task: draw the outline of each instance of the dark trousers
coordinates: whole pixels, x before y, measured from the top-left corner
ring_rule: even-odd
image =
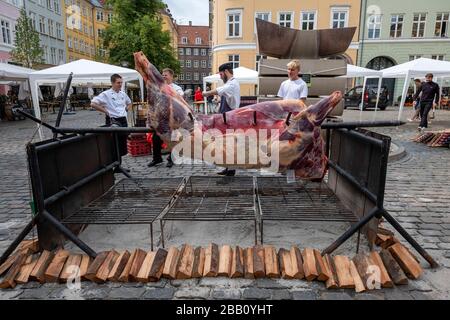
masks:
[[[162,162],[162,155],[161,150],[162,152],[162,146],[163,142],[161,138],[154,132],[153,131],[152,140],[153,160],[159,161],[160,159]],[[170,153],[167,159],[168,162],[172,162],[171,155]]]
[[[105,117],[105,123],[108,127],[114,125],[112,124],[117,125],[121,127],[128,127],[127,121],[127,117],[111,118],[108,116]],[[118,136],[119,152],[120,156],[125,156],[127,153],[127,140],[128,134],[118,134]]]
[[[420,116],[421,118],[420,127],[428,128],[428,114],[430,111],[433,105],[433,101],[421,101],[420,106]]]

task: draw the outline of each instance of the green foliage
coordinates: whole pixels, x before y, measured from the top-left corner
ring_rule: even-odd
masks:
[[[134,62],[133,53],[139,51],[143,51],[150,61],[160,70],[167,67],[171,68],[176,72],[180,72],[180,65],[171,46],[171,40],[169,32],[162,30],[162,20],[158,12],[165,6],[161,0],[108,0],[108,4],[113,8],[114,17],[112,23],[105,30],[103,34],[103,45],[109,50],[109,63],[120,64],[127,61],[130,68],[134,67]]]
[[[32,20],[27,16],[23,7],[20,12],[20,16],[17,22],[14,45],[15,47],[11,53],[13,61],[17,62],[28,68],[32,68],[34,64],[38,63],[42,63],[42,57],[43,51],[39,43],[39,35],[32,25]]]

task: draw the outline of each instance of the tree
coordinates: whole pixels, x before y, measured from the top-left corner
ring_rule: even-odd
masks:
[[[160,70],[167,67],[172,69],[176,72],[180,72],[180,65],[171,46],[170,35],[168,31],[162,31],[162,19],[159,12],[165,8],[165,4],[160,0],[108,0],[107,4],[111,6],[114,13],[114,17],[112,22],[104,31],[102,36],[103,42],[103,46],[108,49],[109,53],[108,58],[109,62],[115,64],[121,64],[126,61],[130,67],[134,67],[134,62],[133,53],[142,50],[152,63]]]
[[[40,46],[39,39],[39,34],[34,28],[32,21],[28,16],[27,18],[26,12],[23,7],[20,12],[20,16],[18,20],[17,20],[14,44],[15,48],[11,52],[12,57],[13,61],[17,62],[28,68],[32,68],[34,64],[38,63],[42,63],[42,57],[43,51]]]

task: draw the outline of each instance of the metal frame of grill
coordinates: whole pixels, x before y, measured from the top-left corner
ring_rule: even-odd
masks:
[[[166,221],[224,221],[253,220],[255,225],[255,244],[257,244],[257,229],[259,212],[257,208],[256,178],[243,176],[239,177],[195,176],[191,176],[187,180],[184,186],[176,199],[161,218],[162,241],[164,244],[164,225]]]

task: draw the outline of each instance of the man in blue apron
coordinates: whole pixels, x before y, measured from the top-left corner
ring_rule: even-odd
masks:
[[[214,95],[219,95],[221,98],[220,102],[220,106],[219,113],[225,113],[234,109],[239,108],[240,102],[240,87],[238,81],[234,78],[233,73],[233,63],[223,63],[219,68],[219,73],[220,77],[225,85],[214,90],[208,91],[203,92],[203,96],[206,97]],[[227,168],[219,173],[219,175],[234,176],[235,174],[235,170],[230,170]]]

